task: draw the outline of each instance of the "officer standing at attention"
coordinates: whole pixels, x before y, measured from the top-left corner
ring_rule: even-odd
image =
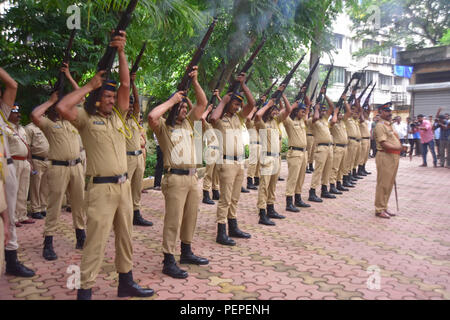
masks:
[[[259,183],[260,161],[261,144],[260,144],[258,131],[256,129],[254,120],[254,116],[257,111],[256,106],[246,118],[246,125],[249,135],[249,155],[247,171],[247,189],[254,190],[258,189]],[[265,96],[262,96],[262,101],[266,100]]]
[[[133,206],[133,225],[144,226],[152,226],[153,223],[144,219],[140,212],[140,205],[142,190],[142,186],[145,168],[145,160],[143,156],[143,152],[141,146],[141,131],[142,127],[139,123],[140,113],[139,94],[135,82],[136,74],[131,75],[132,96],[130,96],[130,106],[127,115],[126,124],[130,131],[130,137],[127,137],[126,142],[127,168],[128,178],[131,182],[131,186]]]
[[[361,143],[361,150],[359,160],[358,175],[362,176],[366,176],[372,172],[366,171],[365,165],[368,160],[370,148],[370,131],[368,127],[368,121],[370,113],[370,105],[368,110],[361,110],[360,121],[359,125],[362,138]],[[360,104],[359,98],[356,103]]]
[[[314,158],[314,153],[316,148],[315,143],[315,141],[312,128],[312,121],[307,121],[306,124],[307,143],[307,147],[308,165],[306,169],[306,173],[312,173],[314,170],[313,164]],[[313,114],[309,114],[307,118],[312,119]]]
[[[203,265],[210,263],[207,259],[195,256],[191,250],[191,246],[197,219],[199,200],[196,153],[194,142],[194,122],[200,120],[207,104],[206,96],[197,79],[198,73],[196,65],[189,74],[192,79],[192,84],[196,97],[196,103],[188,113],[188,100],[182,96],[186,93],[181,91],[176,93],[168,100],[151,111],[148,117],[149,125],[156,135],[163,153],[164,165],[164,176],[161,185],[165,200],[165,212],[163,232],[163,244],[164,262],[163,273],[174,278],[186,278],[189,274],[177,266],[174,256],[177,238],[180,234],[181,244],[181,250],[180,263]],[[162,116],[175,105],[179,106],[179,113],[171,112],[166,120]]]
[[[239,199],[244,178],[244,170],[243,166],[244,156],[244,147],[242,139],[242,128],[246,118],[256,105],[253,96],[245,83],[246,77],[243,72],[237,77],[242,90],[247,99],[247,104],[244,105],[244,97],[237,92],[227,94],[212,113],[211,118],[211,122],[214,128],[220,131],[222,135],[222,146],[223,162],[215,165],[218,167],[220,180],[220,199],[217,208],[217,218],[218,228],[216,242],[221,244],[234,246],[237,243],[229,237],[244,238],[251,238],[250,234],[241,231],[238,227],[236,210]],[[228,218],[229,235],[226,234],[226,224]],[[223,112],[226,105],[226,112]]]
[[[81,263],[81,289],[78,289],[77,298],[81,300],[91,299],[94,284],[103,262],[105,249],[111,229],[114,227],[116,255],[115,261],[116,269],[119,274],[118,297],[132,296],[147,297],[153,295],[154,291],[150,289],[143,289],[133,281],[132,270],[132,223],[133,213],[130,181],[127,178],[126,138],[125,117],[129,107],[130,85],[130,77],[127,59],[124,50],[126,39],[125,32],[120,30],[120,35],[115,36],[109,46],[117,48],[119,66],[120,86],[116,93],[116,83],[111,81],[104,81],[103,76],[105,71],[98,72],[85,86],[66,95],[56,106],[57,111],[78,129],[86,149],[87,161],[85,203],[87,219],[87,236]],[[100,100],[96,102],[97,109],[95,114],[90,114],[83,108],[76,107],[80,100],[90,92],[104,86]]]
[[[5,244],[9,242],[9,219],[7,211],[7,205],[5,195],[5,178],[8,173],[6,153],[4,142],[6,138],[3,134],[3,130],[4,129],[0,128],[0,278],[3,274],[4,254],[4,248]]]
[[[378,217],[387,219],[396,215],[388,211],[388,203],[395,181],[399,164],[400,154],[402,147],[400,140],[396,133],[391,126],[392,114],[391,107],[392,103],[388,102],[378,108],[381,119],[377,124],[375,128],[375,136],[377,147],[376,161],[377,173],[377,179],[375,199],[375,215]]]
[[[353,182],[358,179],[353,175],[356,173],[353,169],[359,151],[360,143],[359,118],[358,108],[355,105],[351,106],[351,111],[352,115],[348,119],[344,120],[345,126],[347,131],[348,139],[347,157],[346,158],[345,170],[347,177],[347,183],[353,185]],[[344,180],[344,186],[350,186],[345,184],[345,177]]]

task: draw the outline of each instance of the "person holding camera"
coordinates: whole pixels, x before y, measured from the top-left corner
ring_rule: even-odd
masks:
[[[438,120],[437,125],[440,132],[439,141],[438,139],[439,145],[439,150],[440,166],[443,167],[445,166],[445,159],[447,159],[447,163],[446,167],[450,169],[450,159],[449,155],[450,141],[450,122],[445,115],[440,115],[442,108],[439,108],[436,117]]]
[[[422,154],[423,160],[423,164],[419,167],[427,167],[427,158],[428,148],[430,149],[433,159],[433,163],[434,167],[437,167],[437,159],[434,146],[434,137],[431,123],[427,120],[425,120],[423,114],[418,114],[418,128],[420,132],[422,146],[423,151]]]

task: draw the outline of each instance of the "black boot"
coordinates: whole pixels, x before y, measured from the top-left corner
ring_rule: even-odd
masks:
[[[352,170],[352,174],[353,178],[358,179],[362,179],[362,177],[357,174],[357,170],[355,168]]]
[[[77,292],[77,300],[91,300],[92,298],[92,289],[78,289]]]
[[[164,253],[164,257],[163,264],[164,264],[162,272],[165,274],[178,279],[184,279],[188,277],[188,273],[184,270],[180,269],[176,264],[174,256],[172,254]]]
[[[363,170],[366,175],[372,174],[370,173],[372,172],[368,172],[365,167],[366,165],[365,163],[363,166]]]
[[[210,198],[209,191],[205,190],[203,190],[203,198],[202,202],[206,204],[213,205],[216,203]]]
[[[308,166],[306,166],[306,170],[305,172],[306,174],[310,174],[313,172],[311,171],[310,171]]]
[[[55,260],[58,258],[53,248],[53,236],[45,236],[44,241],[43,256],[46,260],[50,261]]]
[[[228,219],[228,233],[229,237],[242,238],[247,238],[245,239],[251,238],[251,235],[248,233],[241,231],[238,227],[237,220],[235,219]]]
[[[39,213],[44,217],[46,217],[47,212],[46,211],[43,211]]]
[[[213,198],[211,199],[215,200],[219,200],[220,196],[219,191],[217,190],[212,189],[212,192]]]
[[[309,171],[314,172],[313,163],[309,163]]]
[[[363,172],[363,167],[362,165],[358,165],[358,169],[357,174],[360,176],[366,176],[368,175]]]
[[[150,221],[144,219],[140,213],[140,210],[134,210],[133,217],[133,225],[142,226],[153,226],[153,223]]]
[[[226,233],[226,224],[224,224],[218,223],[218,227],[217,234],[216,242],[220,244],[232,246],[236,245],[235,241],[233,239],[229,238],[227,234]]]
[[[342,192],[337,189],[336,190],[335,184],[330,184],[330,188],[329,191],[330,189],[329,193],[334,194],[343,194]]]
[[[322,185],[321,192],[321,198],[324,198],[333,199],[337,197],[333,195],[328,192],[327,187],[326,185]]]
[[[118,298],[119,297],[149,297],[154,294],[154,290],[149,288],[150,289],[145,289],[141,287],[135,282],[133,281],[132,270],[127,273],[119,273]]]
[[[350,177],[349,175],[345,175],[344,177],[343,175],[343,186],[346,187],[354,188],[355,187],[350,181]]]
[[[34,271],[26,267],[18,260],[17,255],[17,251],[15,250],[5,250],[6,272],[6,274],[21,277],[32,277],[36,274],[35,273]]]
[[[337,190],[344,191],[348,191],[350,190],[346,188],[342,185],[341,181],[337,181],[337,187],[336,185]]]
[[[241,193],[250,193],[250,191],[243,187],[241,187]]]
[[[275,211],[274,204],[267,204],[267,215],[269,218],[276,219],[285,219],[285,216],[279,214]]]
[[[254,177],[254,184],[255,186],[259,186],[260,181],[259,177]]]
[[[285,181],[285,179],[280,177],[279,175],[278,180],[279,181]]]
[[[202,265],[206,265],[209,263],[208,259],[196,256],[192,251],[190,246],[192,245],[181,242],[181,249],[180,264],[189,264]]]
[[[253,183],[253,179],[251,177],[247,177],[247,189],[253,190],[257,190],[257,188]]]
[[[271,221],[269,217],[267,216],[266,211],[265,209],[260,209],[260,210],[259,214],[260,218],[258,223],[261,224],[270,226],[274,226],[276,224],[272,221]]]
[[[309,196],[308,201],[317,202],[322,202],[324,201],[320,198],[316,196],[315,189],[310,189],[309,192]]]
[[[291,196],[287,196],[286,199],[286,211],[295,212],[300,212],[300,210],[296,207],[293,204],[293,197]]]
[[[83,229],[76,229],[76,241],[77,239],[76,245],[76,249],[78,249],[82,250],[84,246],[84,244],[86,237],[85,230]]]
[[[301,196],[300,194],[295,194],[294,198],[295,200],[295,206],[300,207],[310,207],[312,206],[302,201]]]
[[[43,217],[42,214],[39,212],[33,212],[35,213],[31,213],[31,217],[34,219],[44,219],[44,215]]]

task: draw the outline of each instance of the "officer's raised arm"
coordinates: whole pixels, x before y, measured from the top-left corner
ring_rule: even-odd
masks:
[[[31,118],[34,124],[39,127],[42,118],[45,113],[58,99],[58,93],[56,90],[50,97],[50,99],[37,107],[33,110],[31,114]]]
[[[165,102],[161,104],[156,107],[149,113],[148,117],[148,121],[149,125],[154,132],[158,132],[159,130],[159,121],[162,116],[171,108],[178,103],[181,103],[183,99],[184,91],[180,91],[176,93],[170,98]]]
[[[112,42],[110,44],[111,48],[116,46],[119,60],[119,69],[120,85],[117,94],[117,106],[120,111],[124,114],[128,111],[129,107],[130,85],[130,73],[127,59],[124,50],[126,42],[126,34],[124,31],[120,31],[120,35],[114,37]]]
[[[192,71],[189,75],[192,79],[192,85],[195,92],[196,98],[196,102],[191,112],[192,112],[193,115],[195,120],[197,120],[201,119],[203,112],[204,112],[207,105],[208,101],[204,92],[198,81],[198,67],[194,66]]]
[[[15,101],[18,88],[18,85],[16,81],[2,68],[0,68],[0,81],[5,85],[5,89],[1,98],[1,101],[5,103],[9,108],[13,107]]]

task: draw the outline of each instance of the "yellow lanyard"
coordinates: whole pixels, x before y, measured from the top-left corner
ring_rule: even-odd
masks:
[[[117,114],[123,125],[125,129],[125,131],[124,131],[120,128],[118,128],[118,131],[128,140],[132,138],[132,133],[129,128],[128,128],[122,115],[114,106],[113,109],[116,114]],[[124,132],[127,131],[128,133],[128,135]]]
[[[0,113],[4,121],[9,128],[14,131],[13,127],[12,129],[12,124],[7,120],[2,110],[0,110]]]
[[[139,130],[143,130],[143,129],[142,125],[141,127],[139,123],[133,114],[131,114],[132,119],[133,119],[137,126],[138,126]]]

